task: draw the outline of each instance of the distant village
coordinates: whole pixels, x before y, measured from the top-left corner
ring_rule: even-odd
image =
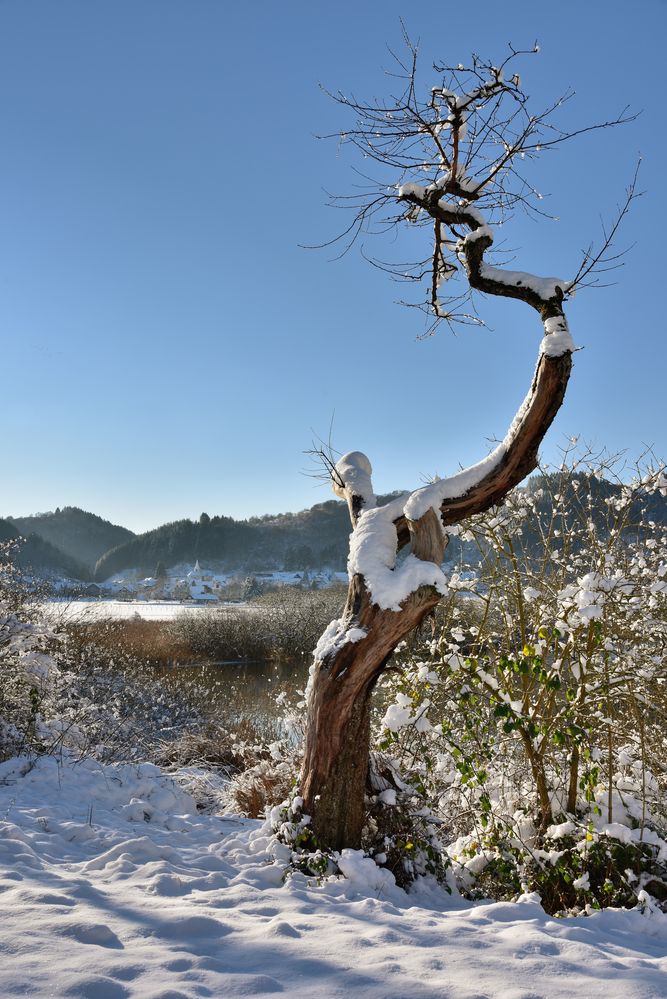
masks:
[[[317,589],[348,581],[346,574],[329,570],[277,571],[257,572],[250,575],[236,572],[225,573],[202,568],[198,559],[192,568],[186,571],[182,565],[159,577],[140,578],[138,571],[132,570],[114,576],[103,583],[74,584],[70,581],[63,581],[54,587],[63,594],[80,597],[134,601],[141,600],[151,601],[160,600],[200,603],[214,603],[232,600],[244,600],[278,586],[293,586],[305,589]]]

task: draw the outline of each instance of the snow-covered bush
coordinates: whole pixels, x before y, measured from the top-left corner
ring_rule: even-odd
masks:
[[[336,855],[321,849],[317,838],[310,826],[311,817],[303,812],[303,800],[295,787],[292,794],[268,812],[268,821],[275,837],[274,856],[285,865],[285,877],[295,870],[318,878],[337,872]]]
[[[442,836],[441,821],[433,810],[427,788],[413,772],[411,781],[401,776],[391,759],[379,751],[371,755],[369,778],[369,793],[367,797],[367,818],[363,840],[363,848],[377,863],[391,872],[397,884],[407,886],[419,877],[430,875],[445,885],[449,892],[448,873],[452,865]]]
[[[54,753],[66,748],[82,755],[93,754],[105,759],[127,759],[151,756],[165,739],[204,724],[195,703],[161,684],[153,671],[119,649],[115,650],[53,631],[43,617],[31,594],[11,567],[11,551],[5,550],[0,572],[0,756],[4,758],[20,753]]]
[[[463,888],[508,897],[536,887],[552,911],[579,906],[630,903],[650,881],[656,895],[667,872],[666,782],[664,720],[667,709],[665,655],[667,644],[667,526],[652,518],[667,490],[664,471],[645,471],[630,483],[609,483],[610,467],[592,469],[575,461],[515,492],[502,508],[473,519],[463,537],[476,556],[453,575],[431,639],[403,653],[401,669],[384,682],[389,701],[380,725],[379,746],[407,782],[418,788],[443,823],[440,840],[446,840]],[[574,842],[554,848],[553,828],[570,821]]]
[[[42,703],[52,687],[58,668],[48,650],[54,637],[47,627],[40,621],[31,604],[29,591],[21,582],[12,565],[13,547],[4,543],[0,548],[0,759],[4,759],[24,750],[28,746],[50,740],[51,732],[45,728],[42,710]]]
[[[261,817],[284,801],[294,791],[300,771],[303,739],[303,702],[290,697],[286,690],[277,695],[277,707],[280,712],[278,726],[271,741],[236,739],[234,745],[238,751],[240,764],[233,775],[226,792],[226,803],[232,810],[253,818]]]

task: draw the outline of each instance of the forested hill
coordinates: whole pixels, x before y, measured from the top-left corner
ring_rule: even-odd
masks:
[[[604,478],[583,472],[575,474],[557,472],[546,475],[536,475],[530,478],[527,485],[528,491],[539,498],[536,509],[544,525],[550,519],[555,495],[562,495],[561,505],[567,512],[567,519],[572,523],[589,519],[603,536],[608,529],[610,521],[609,505],[621,499],[623,488],[618,482],[611,482]],[[656,491],[638,493],[630,504],[625,520],[626,530],[632,530],[632,525],[652,521],[667,526],[667,497]],[[525,530],[529,533],[535,529],[528,523]]]
[[[76,508],[67,507],[54,513],[4,520],[4,530],[29,535],[20,563],[41,566],[65,575],[88,579],[87,566],[99,581],[133,568],[152,576],[160,562],[167,570],[181,563],[218,563],[223,570],[253,572],[273,570],[345,569],[350,528],[347,505],[333,499],[297,513],[270,515],[239,521],[229,517],[204,514],[197,520],[178,520],[139,535]],[[536,512],[544,524],[550,516],[553,493],[562,492],[572,519],[592,519],[604,534],[610,501],[620,494],[620,485],[584,474],[570,478],[557,475],[545,477],[535,476],[528,484],[528,490],[541,493]],[[651,519],[667,525],[667,499],[657,493],[643,498],[632,519]],[[524,544],[537,543],[537,523],[528,521],[523,528]],[[460,551],[458,539],[451,538],[447,557],[456,560]],[[380,497],[381,503],[390,497]]]
[[[102,580],[127,568],[137,568],[146,573],[153,573],[158,563],[162,562],[166,568],[183,562],[192,563],[197,559],[222,562],[228,568],[240,568],[247,570],[330,568],[345,569],[350,528],[347,506],[339,501],[327,501],[302,512],[267,516],[238,522],[228,517],[202,514],[198,521],[179,520],[140,535],[113,549],[100,558],[95,569],[95,579]]]
[[[36,514],[32,516],[8,518],[21,534],[28,536],[34,534],[65,552],[73,559],[87,567],[92,573],[97,562],[104,553],[133,539],[135,535],[130,530],[113,524],[101,517],[76,507],[67,506],[52,512]]]
[[[91,578],[91,573],[85,566],[34,532],[28,533],[20,531],[13,522],[0,518],[0,543],[12,542],[12,560],[18,568],[42,576],[54,575],[86,580]]]

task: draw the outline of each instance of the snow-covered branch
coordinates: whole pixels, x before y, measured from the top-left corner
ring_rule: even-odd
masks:
[[[524,175],[522,164],[538,155],[541,141],[553,146],[574,136],[550,121],[569,95],[537,115],[529,113],[519,75],[507,68],[520,54],[513,50],[499,67],[473,57],[472,66],[441,69],[442,79],[424,102],[417,97],[415,49],[408,43],[411,60],[399,65],[405,84],[404,94],[385,103],[365,104],[338,95],[337,100],[356,115],[357,125],[342,137],[385,171],[375,184],[364,169],[365,191],[339,203],[354,207],[355,215],[343,238],[351,242],[362,233],[394,229],[404,222],[431,230],[430,248],[416,264],[397,268],[396,277],[429,284],[425,308],[437,322],[471,321],[471,315],[456,310],[477,292],[520,300],[538,312],[543,330],[536,370],[527,395],[501,444],[481,463],[378,507],[372,486],[370,460],[360,452],[349,452],[330,468],[334,491],[347,501],[352,522],[347,602],[340,618],[331,624],[316,651],[308,687],[308,719],[301,783],[303,802],[319,842],[337,850],[360,845],[364,821],[372,690],[399,644],[425,620],[449,588],[441,569],[449,526],[500,503],[509,491],[536,467],[538,449],[563,400],[571,369],[573,346],[563,309],[570,282],[502,268],[484,258],[493,245],[496,226],[519,207],[541,216],[540,196]],[[399,550],[410,543],[408,558],[399,558]],[[614,123],[629,119],[621,114]]]

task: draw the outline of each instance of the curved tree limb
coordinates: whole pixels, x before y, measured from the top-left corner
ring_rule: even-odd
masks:
[[[370,461],[358,451],[347,454],[331,469],[334,491],[348,503],[352,525],[347,603],[339,619],[330,624],[317,646],[308,686],[308,719],[301,783],[304,806],[320,844],[335,849],[361,846],[370,734],[370,705],[373,688],[399,643],[435,608],[448,587],[441,566],[447,541],[446,528],[497,504],[536,467],[538,449],[562,403],[571,372],[573,347],[562,305],[574,283],[492,266],[484,256],[493,243],[493,229],[479,208],[494,222],[534,192],[519,171],[521,158],[539,151],[539,142],[562,142],[576,133],[554,130],[547,120],[562,100],[538,116],[529,115],[518,74],[505,81],[503,71],[513,54],[499,68],[473,59],[473,66],[453,68],[427,104],[415,103],[413,66],[406,69],[409,84],[404,99],[389,107],[341,100],[359,115],[360,125],[349,138],[373,158],[408,175],[429,176],[430,184],[404,183],[397,188],[383,186],[380,200],[361,206],[354,223],[361,229],[380,205],[400,206],[388,221],[428,222],[435,230],[430,266],[419,264],[419,278],[430,275],[430,305],[438,319],[452,319],[445,307],[455,296],[440,300],[439,287],[458,269],[469,294],[472,290],[522,301],[538,313],[543,330],[536,369],[527,394],[504,439],[489,456],[473,466],[378,507],[372,486]],[[615,228],[600,254],[588,256],[594,269],[609,247]],[[409,544],[412,551],[398,562],[398,552]],[[600,127],[628,120],[626,113]]]
[[[343,456],[332,471],[333,490],[348,503],[352,525],[348,596],[343,615],[327,629],[316,649],[308,690],[309,713],[302,776],[302,793],[317,836],[330,847],[359,846],[364,817],[364,794],[369,750],[370,700],[374,686],[397,645],[425,619],[447,590],[441,567],[447,538],[443,528],[496,504],[536,466],[539,446],[563,400],[571,369],[572,344],[562,307],[564,282],[486,266],[483,255],[494,239],[478,210],[470,205],[450,205],[437,193],[411,185],[398,194],[432,216],[437,225],[467,226],[469,233],[457,242],[457,254],[472,286],[484,292],[522,300],[539,312],[544,331],[537,368],[527,395],[504,440],[489,457],[476,466],[378,507],[372,486],[370,461],[358,451]],[[413,550],[401,566],[396,565],[397,552],[409,542]]]

